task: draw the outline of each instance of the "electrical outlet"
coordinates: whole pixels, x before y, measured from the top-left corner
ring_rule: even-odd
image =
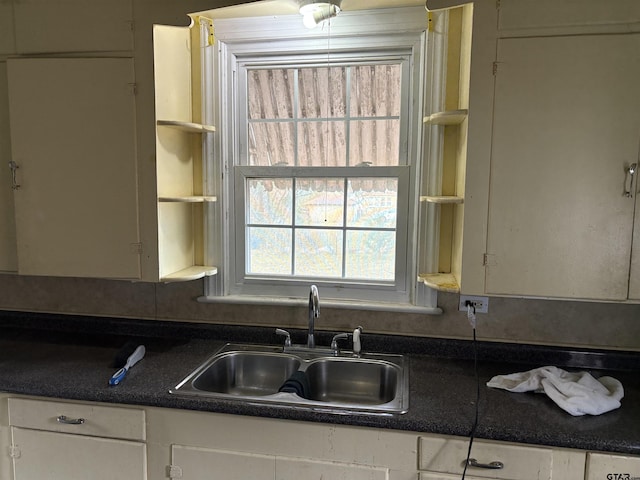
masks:
[[[471,302],[474,307],[476,313],[488,313],[488,305],[489,301],[488,297],[480,296],[460,295],[459,308],[460,311],[467,311],[467,302]]]

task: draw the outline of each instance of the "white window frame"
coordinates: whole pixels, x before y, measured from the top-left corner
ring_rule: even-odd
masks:
[[[411,7],[343,13],[331,22],[329,39],[322,28],[310,31],[303,27],[299,15],[218,20],[214,22],[217,42],[214,82],[217,87],[213,117],[221,133],[212,156],[222,159],[219,192],[219,211],[210,215],[209,224],[218,226],[207,244],[207,256],[219,265],[219,274],[206,280],[204,301],[239,303],[282,304],[299,303],[310,282],[293,280],[275,284],[267,279],[252,279],[248,282],[236,277],[236,257],[232,254],[240,228],[244,233],[244,225],[234,231],[233,204],[242,205],[243,189],[238,187],[249,171],[240,165],[236,118],[238,106],[236,86],[239,60],[250,63],[261,57],[260,65],[268,63],[265,59],[271,57],[276,65],[284,57],[304,44],[305,50],[317,54],[325,54],[330,45],[329,60],[353,56],[354,50],[371,59],[388,58],[394,50],[399,57],[409,55],[410,97],[408,104],[411,127],[406,136],[406,167],[390,167],[403,170],[404,193],[408,192],[405,205],[397,207],[407,209],[406,223],[396,225],[407,232],[406,241],[396,245],[404,259],[397,278],[401,280],[393,287],[362,284],[346,288],[335,281],[316,281],[323,294],[323,304],[353,308],[440,313],[435,303],[438,296],[417,281],[418,266],[425,261],[418,258],[424,250],[417,247],[423,238],[418,199],[423,182],[423,155],[422,113],[428,100],[423,94],[429,87],[425,66],[427,59],[427,14],[424,8]],[[368,170],[381,170],[389,167],[376,167]],[[346,176],[342,167],[338,176]],[[353,47],[356,38],[358,49]],[[366,171],[362,176],[372,176]]]

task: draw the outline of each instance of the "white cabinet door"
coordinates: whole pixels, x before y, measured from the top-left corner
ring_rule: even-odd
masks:
[[[276,460],[276,480],[297,480],[301,479],[310,480],[388,480],[389,476],[389,470],[384,468],[342,463],[315,461],[303,459],[282,458],[278,457]]]
[[[628,456],[612,454],[598,453],[587,453],[587,459],[586,480],[630,480],[640,477],[640,456]]]
[[[627,298],[633,222],[634,200],[623,195],[629,180],[625,169],[638,160],[640,121],[640,94],[637,81],[640,76],[640,34],[501,39],[498,46],[487,248],[486,293],[595,299],[623,300]]]
[[[67,0],[56,2],[45,0],[14,0],[13,4],[15,23],[15,40],[17,53],[80,52],[115,51],[133,51],[133,13],[131,0]]]
[[[171,464],[172,474],[177,478],[205,480],[300,480],[388,480],[389,469],[383,468],[334,462],[316,461],[310,459],[288,458],[278,456],[219,450],[206,448],[177,445],[171,445],[171,451],[172,459]]]
[[[36,479],[59,480],[111,480],[115,479],[146,480],[146,447],[143,443],[34,430],[12,427],[12,452],[14,471],[14,480],[32,480]]]
[[[140,278],[136,164],[134,76],[133,60],[124,58],[29,58],[8,60],[9,94],[12,158],[19,165],[18,176],[19,189],[14,192],[19,274],[35,275],[119,278]]]
[[[271,456],[218,450],[203,448],[178,445],[171,445],[171,467],[174,471],[172,477],[188,480],[274,480],[275,474],[275,457]]]
[[[0,272],[17,272],[17,258],[13,195],[11,173],[9,166],[11,159],[10,136],[8,104],[8,89],[6,73],[6,62],[0,62]]]

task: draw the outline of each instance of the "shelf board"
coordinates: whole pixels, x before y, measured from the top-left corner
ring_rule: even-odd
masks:
[[[188,122],[171,120],[157,120],[157,126],[164,126],[188,132],[197,133],[208,133],[215,132],[216,130],[215,126],[199,124],[199,123]]]
[[[217,196],[162,196],[158,198],[158,202],[172,203],[212,203],[217,201]]]
[[[423,118],[423,122],[426,124],[435,125],[456,125],[462,123],[468,114],[468,109],[461,109],[459,110],[453,110],[449,111],[437,112]]]
[[[438,273],[436,274],[423,274],[419,275],[418,280],[422,282],[429,287],[439,291],[451,293],[460,293],[460,287],[456,278],[453,274],[447,273]]]
[[[420,201],[423,202],[438,204],[461,204],[465,201],[462,197],[454,196],[420,196]]]
[[[165,276],[161,278],[161,281],[166,283],[184,281],[188,281],[202,278],[206,276],[211,276],[217,274],[217,267],[209,266],[192,266],[187,268],[171,274]]]

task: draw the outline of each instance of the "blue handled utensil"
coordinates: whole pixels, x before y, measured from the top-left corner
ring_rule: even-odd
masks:
[[[125,365],[113,374],[113,375],[109,380],[109,385],[113,386],[119,384],[127,374],[128,370],[141,360],[145,354],[145,349],[144,345],[139,345],[131,355],[129,356]]]

